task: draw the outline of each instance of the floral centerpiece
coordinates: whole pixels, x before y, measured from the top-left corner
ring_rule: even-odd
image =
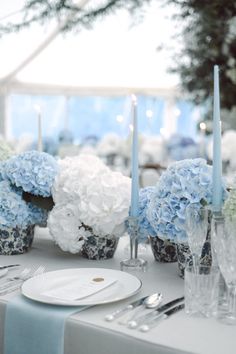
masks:
[[[57,161],[50,155],[46,153],[42,152],[34,151],[28,151],[15,156],[2,163],[0,171],[1,177],[4,180],[8,180],[17,187],[21,187],[23,191],[31,193],[35,195],[46,197],[50,196],[53,183],[58,171]]]
[[[149,187],[141,188],[139,191],[139,212],[138,219],[139,229],[138,242],[143,243],[146,241],[149,236],[155,236],[156,234],[155,230],[153,228],[147,218],[147,209],[150,202],[150,199],[153,194],[155,190],[155,186],[147,186]],[[129,226],[127,221],[127,228],[129,234]]]
[[[53,189],[53,197],[55,205],[49,216],[48,223],[49,229],[52,236],[56,242],[63,250],[75,253],[81,252],[90,259],[107,258],[113,255],[109,250],[110,244],[117,244],[117,239],[125,232],[125,220],[128,214],[130,203],[130,195],[131,183],[130,178],[124,176],[120,173],[114,172],[107,168],[99,158],[92,155],[82,154],[76,157],[70,157],[59,162],[60,169],[55,181]]]
[[[48,212],[31,203],[24,200],[24,192],[32,193],[34,196],[47,197],[51,196],[51,190],[54,179],[57,172],[57,167],[56,160],[48,154],[42,153],[35,151],[29,151],[18,155],[14,156],[0,163],[0,200],[1,204],[0,211],[0,253],[5,254],[11,254],[22,253],[28,250],[32,242],[34,233],[34,228],[36,224],[45,226],[47,222]]]
[[[207,205],[210,205],[212,201],[212,167],[208,165],[204,159],[196,158],[198,159],[188,159],[179,161],[171,164],[161,176],[158,184],[148,206],[147,215],[147,219],[159,238],[172,241],[176,243],[179,256],[178,263],[181,275],[186,264],[186,258],[189,257],[188,237],[186,231],[186,209],[189,205],[193,205],[197,210]],[[208,241],[203,248],[203,254],[206,253],[206,263],[210,255],[210,245]],[[186,257],[182,255],[186,253]]]
[[[13,254],[22,253],[28,250],[32,243],[35,224],[45,224],[47,217],[47,212],[29,203],[26,203],[22,198],[22,190],[15,188],[7,181],[0,181],[0,226],[1,224],[0,233],[0,254]]]
[[[208,165],[204,159],[196,158],[198,159],[188,159],[179,161],[171,164],[161,176],[155,191],[148,206],[147,216],[148,220],[158,236],[163,239],[169,239],[178,242],[187,242],[187,236],[185,230],[185,212],[186,208],[189,204],[193,204],[199,208],[206,205],[210,205],[212,201],[212,167]]]
[[[156,191],[156,186],[148,186],[150,187],[141,188],[139,192],[139,214],[138,219],[139,225],[138,242],[145,242],[149,237],[154,256],[157,261],[164,262],[176,261],[176,248],[175,244],[174,244],[169,241],[158,238],[156,230],[154,229],[148,219],[147,214],[150,202]],[[129,233],[129,226],[128,231]]]

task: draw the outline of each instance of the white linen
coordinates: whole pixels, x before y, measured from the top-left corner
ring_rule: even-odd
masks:
[[[184,289],[184,281],[178,276],[177,263],[159,263],[155,260],[149,248],[146,257],[149,263],[149,270],[145,273],[136,273],[143,283],[142,290],[136,295],[120,302],[91,307],[78,314],[74,314],[68,318],[65,328],[65,347],[64,354],[144,354],[185,354],[189,353],[202,354],[235,354],[235,338],[236,328],[221,323],[214,319],[190,318],[182,311],[169,318],[148,333],[144,333],[121,326],[115,321],[111,323],[104,320],[105,315],[145,295],[162,291],[165,302],[183,295]],[[124,253],[124,240],[121,239],[116,253],[113,259],[101,261],[90,261],[77,255],[62,252],[52,241],[46,229],[39,229],[31,251],[25,255],[11,256],[13,262],[17,259],[17,263],[27,266],[33,263],[46,265],[48,271],[65,268],[96,267],[119,269],[119,262],[126,257]],[[2,354],[2,335],[4,328],[4,317],[6,300],[15,295],[11,294],[0,298],[0,353]],[[4,264],[5,256],[0,256],[0,263]]]

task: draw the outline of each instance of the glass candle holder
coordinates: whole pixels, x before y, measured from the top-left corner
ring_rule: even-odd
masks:
[[[139,228],[138,217],[129,217],[128,220],[129,227],[130,247],[130,258],[124,260],[120,262],[120,267],[122,271],[143,271],[143,272],[147,270],[147,261],[143,259],[138,257],[138,236]]]

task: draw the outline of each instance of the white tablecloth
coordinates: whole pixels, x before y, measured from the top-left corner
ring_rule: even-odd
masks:
[[[223,324],[214,319],[190,318],[182,311],[163,321],[154,329],[147,333],[142,333],[136,330],[129,329],[114,322],[110,323],[104,320],[105,315],[130,302],[131,298],[118,302],[92,307],[82,312],[69,317],[66,322],[65,331],[65,354],[145,354],[170,354],[174,353],[219,354],[236,354],[236,327]],[[125,258],[124,251],[125,239],[121,239],[115,255],[113,259],[102,261],[90,261],[80,256],[62,252],[54,243],[48,234],[47,229],[37,229],[32,249],[26,254],[14,256],[0,256],[0,264],[19,263],[23,266],[32,266],[32,264],[44,264],[48,271],[67,268],[96,267],[119,269],[121,260]],[[165,302],[183,295],[184,287],[184,281],[178,277],[177,263],[167,264],[162,264],[155,261],[150,248],[144,256],[148,260],[149,268],[146,273],[135,273],[142,281],[143,285],[141,291],[132,298],[133,299],[158,291],[163,293]],[[0,354],[3,352],[4,315],[7,301],[16,294],[0,297]],[[34,354],[32,347],[32,352],[27,354]]]

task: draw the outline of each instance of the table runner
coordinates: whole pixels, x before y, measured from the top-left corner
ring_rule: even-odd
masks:
[[[64,354],[64,328],[67,317],[76,312],[81,311],[87,307],[83,306],[73,307],[59,306],[55,306],[36,302],[26,298],[22,295],[17,295],[8,302],[6,312],[4,338],[4,354]]]

